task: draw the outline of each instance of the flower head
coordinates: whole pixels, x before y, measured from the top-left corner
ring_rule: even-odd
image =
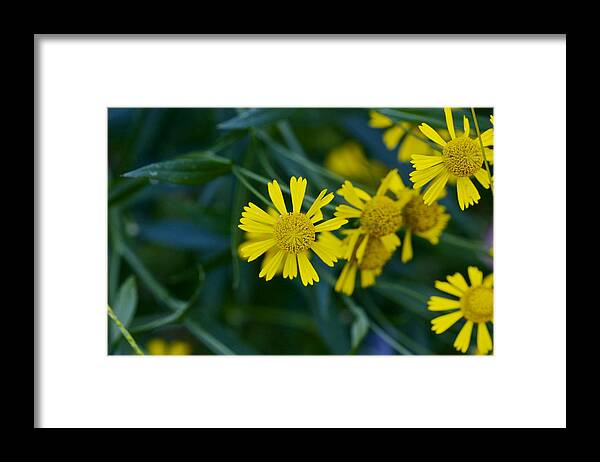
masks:
[[[358,219],[358,228],[342,231],[346,236],[342,244],[342,256],[347,262],[339,277],[335,287],[336,291],[351,294],[354,290],[357,271],[361,270],[361,287],[367,287],[373,284],[394,251],[400,244],[400,240],[396,234],[403,222],[402,209],[408,198],[400,193],[405,187],[395,169],[388,173],[381,182],[376,194],[372,196],[361,189],[354,186],[347,180],[337,192],[351,205],[343,204],[338,206],[334,215],[339,218]]]
[[[324,161],[325,167],[343,177],[365,184],[371,184],[381,177],[387,172],[387,168],[380,162],[367,158],[360,144],[353,141],[347,141],[331,150],[327,155]]]
[[[304,214],[301,210],[307,185],[306,179],[292,177],[289,182],[292,201],[292,211],[288,212],[281,190],[276,180],[268,183],[268,192],[274,207],[278,213],[276,217],[252,203],[245,206],[238,227],[247,232],[260,234],[256,241],[243,246],[240,251],[249,262],[267,253],[258,277],[264,277],[267,281],[273,278],[283,264],[283,277],[293,279],[300,273],[300,278],[305,286],[319,281],[319,276],[307,257],[310,249],[327,265],[332,266],[338,260],[331,248],[317,239],[317,234],[324,231],[330,231],[338,229],[349,220],[341,218],[335,218],[319,223],[323,218],[322,210],[333,198],[333,193],[327,194],[327,190],[323,190]]]
[[[174,340],[168,344],[163,338],[152,338],[146,345],[147,350],[150,355],[190,355],[192,352],[192,346],[188,342],[181,340]]]
[[[423,197],[425,203],[430,205],[443,194],[444,188],[450,178],[455,178],[459,205],[462,210],[477,203],[481,197],[470,177],[475,177],[486,190],[490,185],[488,173],[483,166],[484,157],[478,140],[469,137],[470,129],[469,121],[465,115],[463,119],[464,133],[460,136],[456,135],[451,108],[444,108],[450,140],[446,141],[441,135],[428,125],[424,123],[418,126],[422,133],[442,148],[441,153],[436,152],[432,155],[413,154],[411,162],[416,170],[409,174],[416,190],[431,182]],[[493,131],[488,130],[480,135],[484,146],[489,146],[493,144]],[[492,159],[493,153],[489,148],[485,151],[488,161]]]
[[[482,354],[486,354],[493,349],[492,339],[487,327],[488,322],[493,323],[493,273],[484,278],[482,272],[474,266],[469,266],[468,271],[470,282],[470,287],[461,273],[447,276],[447,281],[435,281],[435,288],[459,298],[457,300],[444,297],[432,296],[428,302],[428,310],[433,311],[445,311],[449,310],[453,312],[434,318],[431,322],[433,331],[437,334],[443,333],[462,318],[466,320],[454,342],[454,347],[459,351],[465,353],[469,347],[471,340],[473,324],[477,324],[477,349]]]

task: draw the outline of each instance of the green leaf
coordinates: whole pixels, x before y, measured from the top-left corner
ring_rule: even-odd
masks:
[[[108,206],[112,207],[128,199],[147,186],[148,183],[142,177],[134,180],[124,180],[115,182],[110,186],[108,196]]]
[[[274,123],[289,116],[296,110],[291,108],[276,108],[272,109],[268,108],[254,108],[241,112],[238,116],[221,123],[217,127],[221,129],[240,129],[255,128]]]
[[[348,327],[343,321],[331,295],[332,286],[328,284],[317,284],[313,287],[307,288],[303,291],[308,301],[307,305],[310,307],[319,334],[333,355],[346,355],[350,347],[350,341],[348,333]],[[325,272],[320,274],[325,278],[329,275]]]
[[[137,305],[137,288],[136,281],[134,276],[130,276],[120,287],[115,298],[114,309],[113,308],[115,314],[125,327],[128,327],[134,317]],[[110,325],[110,345],[114,344],[121,336],[121,332],[114,323]]]
[[[187,185],[198,185],[206,183],[220,176],[230,173],[232,168],[232,164],[230,160],[216,155],[211,152],[208,151],[204,152],[194,152],[169,161],[151,164],[130,172],[125,173],[123,176],[130,178],[144,178],[156,181]]]

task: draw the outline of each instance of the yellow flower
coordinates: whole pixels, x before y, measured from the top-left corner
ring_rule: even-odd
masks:
[[[483,274],[477,267],[469,266],[468,273],[471,285],[469,286],[463,276],[459,272],[447,277],[447,281],[435,281],[435,287],[439,290],[458,297],[458,300],[436,296],[429,297],[428,306],[429,311],[441,311],[452,310],[452,312],[435,318],[431,321],[433,330],[437,335],[442,333],[464,317],[466,321],[455,340],[454,347],[459,351],[465,353],[470,346],[473,324],[477,323],[477,348],[480,354],[486,354],[493,349],[492,340],[486,324],[493,321],[493,273],[483,278]]]
[[[361,269],[361,284],[363,288],[373,284],[394,251],[400,244],[400,240],[396,234],[402,224],[402,209],[410,197],[400,194],[405,188],[396,169],[388,173],[381,183],[376,193],[373,197],[361,189],[354,186],[346,180],[338,192],[350,205],[343,204],[338,206],[334,215],[340,218],[359,218],[359,227],[352,230],[344,230],[343,233],[347,236],[342,245],[343,251],[342,257],[348,261],[341,273],[336,283],[335,290],[350,295],[354,290],[357,270]],[[389,196],[388,191],[393,194],[394,198]]]
[[[400,144],[397,155],[398,160],[403,161],[409,161],[411,154],[419,153],[428,155],[433,154],[434,149],[426,142],[419,138],[415,133],[414,127],[410,123],[406,122],[395,123],[388,117],[375,111],[370,111],[370,115],[369,126],[373,128],[386,128],[383,134],[383,142],[388,150],[393,150]]]
[[[466,115],[463,119],[464,133],[461,137],[456,135],[451,108],[444,108],[448,130],[450,135],[450,141],[445,141],[440,134],[428,125],[424,123],[419,126],[420,131],[431,140],[442,147],[442,152],[431,155],[413,154],[411,162],[416,170],[409,174],[415,189],[420,188],[431,181],[430,185],[423,196],[424,202],[429,205],[440,197],[448,180],[452,177],[456,177],[457,196],[461,210],[478,203],[480,196],[470,177],[474,176],[486,190],[490,186],[488,174],[483,165],[483,157],[478,140],[469,137],[470,129],[469,122]],[[493,131],[488,130],[482,134],[482,141],[484,146],[489,146],[493,144]],[[493,151],[487,148],[486,155],[488,161],[493,158]]]
[[[405,230],[404,240],[402,248],[401,260],[405,263],[413,259],[412,234],[427,240],[434,245],[438,245],[440,235],[446,227],[451,215],[445,213],[445,207],[435,202],[430,205],[425,204],[419,191],[406,189],[400,193],[409,196],[408,201],[402,210],[403,220],[403,227]]]
[[[147,350],[150,355],[189,355],[192,353],[192,349],[191,345],[187,342],[181,340],[177,340],[167,343],[164,339],[160,338],[153,338],[148,342],[146,346]]]
[[[301,212],[307,184],[307,179],[291,177],[290,188],[292,203],[292,212],[288,212],[281,190],[276,180],[268,183],[268,193],[275,208],[279,213],[276,218],[252,203],[245,206],[238,227],[247,232],[263,234],[259,239],[242,247],[242,256],[250,262],[273,249],[276,250],[265,258],[259,276],[271,281],[283,263],[283,278],[296,278],[299,270],[303,286],[319,281],[319,276],[308,258],[308,251],[312,250],[327,266],[333,266],[337,259],[334,252],[326,245],[316,239],[317,233],[338,229],[349,220],[341,218],[335,218],[316,224],[324,218],[321,209],[333,200],[333,193],[326,194],[328,190],[322,190],[306,213]]]
[[[353,141],[347,141],[329,152],[324,162],[325,167],[343,177],[362,183],[370,183],[386,174],[387,168],[381,163],[377,161],[368,159],[360,145]]]

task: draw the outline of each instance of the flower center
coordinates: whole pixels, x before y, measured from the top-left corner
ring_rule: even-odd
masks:
[[[360,220],[361,225],[367,233],[375,237],[381,237],[396,232],[402,223],[402,211],[400,205],[388,197],[384,196],[376,196],[367,203],[362,213]]]
[[[392,253],[387,250],[380,239],[371,238],[368,242],[361,262],[358,267],[362,270],[375,270],[383,267],[391,257]]]
[[[449,172],[458,177],[465,177],[470,176],[477,172],[481,167],[483,162],[483,157],[479,146],[475,141],[468,137],[463,136],[450,141],[444,146],[442,156],[445,166]]]
[[[461,309],[466,319],[477,323],[481,323],[493,320],[493,289],[480,286],[470,289],[461,297]]]
[[[437,202],[430,205],[426,205],[420,196],[415,196],[407,203],[402,212],[404,222],[406,227],[412,231],[421,232],[425,232],[435,227],[438,222],[439,218],[442,214],[442,208]]]
[[[301,213],[291,213],[281,217],[275,225],[274,230],[274,236],[278,246],[283,250],[289,253],[298,254],[310,248],[315,240],[315,227],[307,216]]]

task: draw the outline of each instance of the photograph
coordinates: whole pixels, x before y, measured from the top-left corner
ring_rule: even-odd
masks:
[[[494,318],[494,111],[492,107],[251,107],[107,107],[108,146],[107,199],[108,226],[107,355],[494,355]]]

